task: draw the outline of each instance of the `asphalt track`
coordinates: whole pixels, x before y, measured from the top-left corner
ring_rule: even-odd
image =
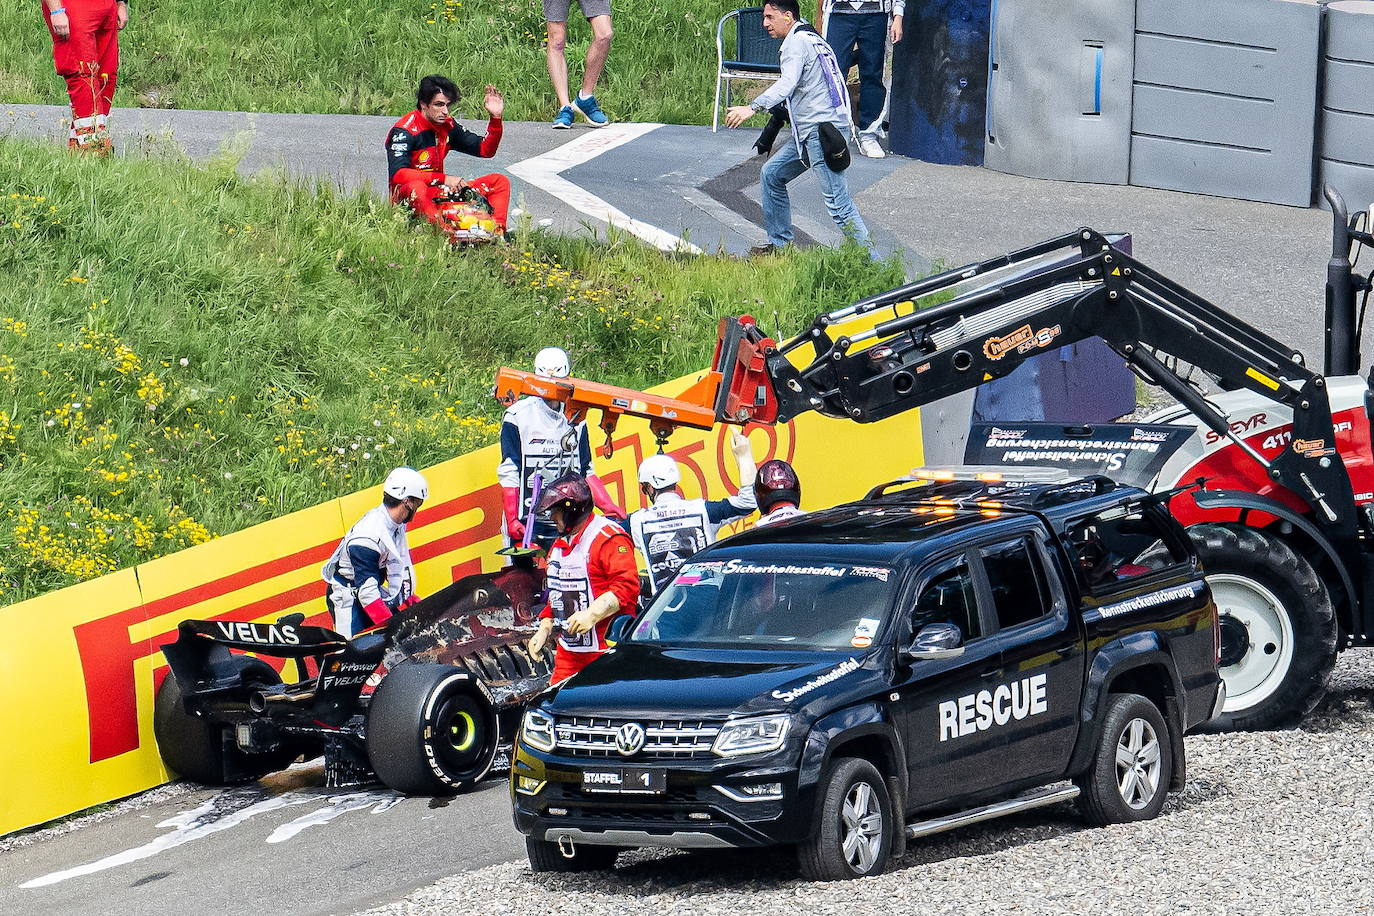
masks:
[[[302,766],[285,777],[226,792],[200,789],[0,853],[0,906],[6,914],[169,912],[189,909],[207,914],[350,912],[400,896],[441,876],[522,858],[523,846],[510,824],[505,786],[499,779],[450,802],[323,790],[319,767]],[[856,158],[849,175],[860,208],[884,252],[900,248],[914,271],[938,261],[953,266],[1008,251],[1082,225],[1134,233],[1136,256],[1318,360],[1321,351],[1322,285],[1329,248],[1328,213],[1146,189],[1028,180],[974,168],[930,165],[897,157],[879,161]],[[566,232],[605,232],[607,215],[654,238],[739,254],[760,241],[755,132],[669,126],[552,131],[542,124],[509,124],[499,155],[491,163],[462,162],[471,175],[494,167],[534,176],[517,180],[517,198],[531,218]],[[392,119],[379,117],[118,110],[116,140],[127,153],[173,146],[196,160],[232,148],[245,174],[265,169],[351,188],[384,185],[383,137]],[[839,239],[809,175],[794,184],[795,222],[806,238],[830,245]],[[61,108],[11,105],[0,110],[0,133],[62,138]],[[109,867],[63,878],[61,873],[104,861]]]
[[[204,916],[281,913],[300,915],[353,912],[397,899],[444,876],[524,857],[523,842],[511,824],[506,782],[498,777],[484,782],[475,792],[453,799],[405,798],[377,786],[347,790],[323,788],[323,766],[317,761],[243,787],[226,790],[196,789],[172,799],[0,853],[0,910],[10,916],[195,912]]]

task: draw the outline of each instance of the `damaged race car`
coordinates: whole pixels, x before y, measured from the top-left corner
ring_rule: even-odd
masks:
[[[553,650],[534,658],[526,650],[543,574],[524,558],[498,572],[467,576],[378,626],[347,639],[328,627],[307,625],[303,613],[290,614],[271,624],[221,620],[185,620],[179,625],[177,641],[161,646],[171,669],[155,695],[154,732],[165,765],[181,777],[213,785],[245,782],[323,753],[327,786],[358,785],[378,780],[395,791],[416,795],[452,795],[468,790],[485,777],[514,735],[526,703],[548,686]],[[264,657],[295,662],[297,682],[288,685]]]

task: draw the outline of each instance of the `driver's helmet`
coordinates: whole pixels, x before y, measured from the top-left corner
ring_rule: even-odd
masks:
[[[453,243],[468,243],[495,240],[501,233],[488,201],[472,188],[466,188],[457,195],[443,198],[436,202],[442,227]]]
[[[795,470],[788,462],[780,459],[772,459],[763,463],[758,469],[754,490],[756,500],[760,513],[767,514],[776,503],[787,502],[800,506],[800,482]]]
[[[592,493],[585,477],[575,473],[567,473],[544,487],[536,511],[542,515],[547,513],[556,507],[563,507],[565,514],[565,523],[569,531],[574,528],[592,512],[593,504]]]

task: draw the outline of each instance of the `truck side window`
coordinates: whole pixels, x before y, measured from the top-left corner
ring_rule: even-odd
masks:
[[[1006,629],[1038,619],[1046,613],[1046,603],[1038,566],[1031,554],[1030,546],[1023,538],[981,548],[981,553],[993,600],[995,612],[1000,629]]]
[[[1116,508],[1078,521],[1069,528],[1067,534],[1068,545],[1083,582],[1094,591],[1110,589],[1116,583],[1147,575],[1184,561],[1184,557],[1153,515],[1139,506]]]
[[[939,574],[926,585],[919,596],[912,618],[912,636],[924,625],[932,623],[951,623],[959,627],[966,643],[983,636],[979,625],[973,580],[968,561],[962,559],[957,565]]]

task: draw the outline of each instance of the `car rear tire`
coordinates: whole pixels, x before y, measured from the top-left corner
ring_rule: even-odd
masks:
[[[532,871],[536,873],[560,873],[610,870],[614,865],[619,851],[619,847],[581,844],[574,845],[572,857],[564,856],[557,843],[526,837],[525,841],[529,863]]]
[[[412,795],[454,795],[468,790],[488,774],[497,750],[498,726],[494,708],[466,671],[452,666],[409,662],[391,669],[373,694],[367,714],[366,745],[368,757],[379,779],[392,790]]]
[[[244,752],[235,745],[229,731],[230,726],[189,714],[185,709],[182,691],[170,671],[156,693],[154,712],[154,734],[160,755],[168,768],[182,778],[210,785],[227,785],[250,781],[271,772],[285,768],[301,754],[296,745],[287,745],[276,751],[258,754]],[[282,683],[280,676],[271,666],[256,658],[236,654],[231,660],[245,687],[274,686]]]
[[[816,829],[813,836],[798,845],[797,851],[800,870],[807,879],[820,881],[841,880],[880,875],[885,869],[890,855],[895,816],[885,780],[873,764],[861,758],[840,758],[833,761],[819,785],[820,805]]]
[[[1220,672],[1228,690],[1221,714],[1206,725],[1209,730],[1248,730],[1295,726],[1325,696],[1327,680],[1336,659],[1337,623],[1330,594],[1309,562],[1283,540],[1258,529],[1238,525],[1198,524],[1187,529],[1197,549],[1220,613],[1223,658]]]
[[[1096,749],[1090,770],[1076,782],[1080,789],[1079,807],[1086,821],[1097,826],[1146,820],[1157,816],[1166,801],[1172,774],[1172,738],[1163,715],[1153,703],[1139,694],[1110,694],[1108,698]]]

